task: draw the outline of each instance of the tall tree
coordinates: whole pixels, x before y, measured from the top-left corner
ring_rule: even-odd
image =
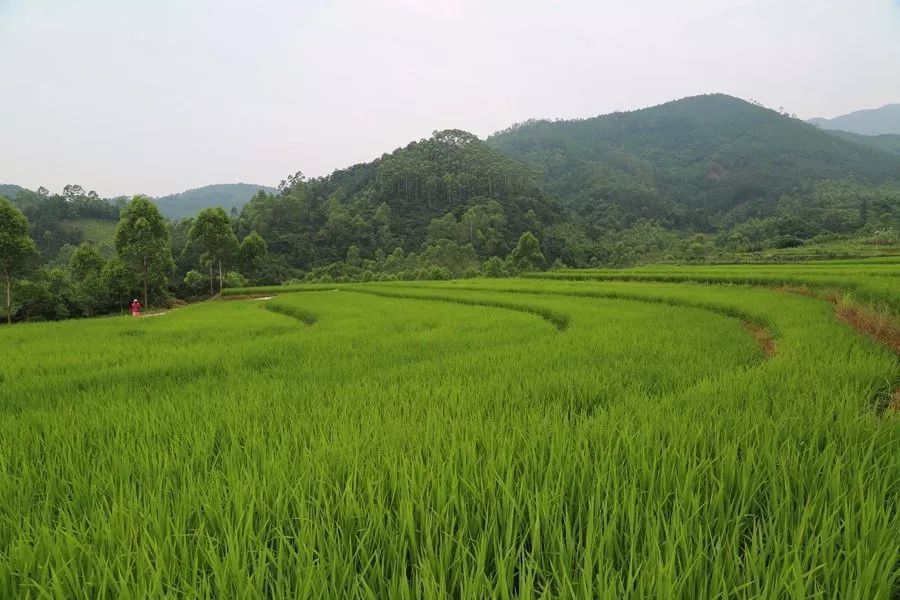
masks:
[[[119,255],[125,263],[138,277],[142,283],[144,306],[149,306],[149,288],[152,283],[165,284],[167,279],[166,275],[174,266],[171,254],[169,227],[156,206],[146,197],[137,195],[124,207],[115,235],[115,246]]]
[[[514,272],[520,272],[532,270],[543,267],[545,259],[537,239],[530,231],[526,231],[520,237],[515,248],[511,252],[509,256],[509,261],[511,268]]]
[[[103,283],[102,274],[106,261],[95,247],[86,243],[78,246],[72,254],[69,261],[69,267],[74,301],[85,316],[92,316],[102,309],[107,302],[107,294]]]
[[[0,195],[0,274],[5,279],[6,293],[6,311],[7,323],[11,323],[12,317],[12,278],[27,271],[38,254],[36,245],[29,235],[29,227],[28,222],[23,213],[16,208],[5,198]]]
[[[231,221],[222,207],[203,209],[196,218],[190,231],[189,236],[193,243],[199,243],[205,250],[205,259],[209,266],[210,278],[210,296],[214,294],[212,285],[213,275],[213,265],[218,264],[219,290],[221,294],[224,281],[223,262],[227,263],[235,254],[238,248],[238,242],[231,225]]]
[[[267,244],[257,232],[253,231],[244,238],[240,245],[238,252],[238,256],[241,268],[244,270],[244,274],[251,278],[255,278],[262,260],[266,255],[268,251]]]

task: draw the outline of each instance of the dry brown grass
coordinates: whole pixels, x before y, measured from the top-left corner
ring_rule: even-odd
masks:
[[[894,315],[876,310],[866,306],[838,301],[835,304],[835,310],[838,318],[847,323],[862,333],[875,339],[891,348],[895,353],[900,354],[900,324]]]
[[[886,409],[887,411],[900,413],[900,386],[896,389],[895,389],[891,399]]]
[[[743,325],[744,327],[756,341],[766,358],[771,358],[776,353],[776,346],[774,338],[769,330],[762,326],[744,320]]]
[[[794,286],[780,286],[779,291],[827,300],[834,305],[836,317],[854,327],[859,332],[876,340],[892,349],[895,353],[900,354],[900,318],[891,312],[873,307],[846,301],[841,295],[834,291],[825,291],[817,292],[806,287]]]
[[[783,285],[775,289],[779,291],[811,297],[821,298],[821,296],[812,290],[806,287],[798,286]]]

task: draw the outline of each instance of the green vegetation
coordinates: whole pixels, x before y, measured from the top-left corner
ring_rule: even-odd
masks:
[[[833,293],[851,292],[861,301],[889,306],[889,310],[900,312],[900,288],[897,284],[897,278],[900,274],[900,256],[881,259],[871,259],[856,261],[824,261],[815,263],[779,265],[773,264],[757,265],[683,266],[654,266],[623,270],[599,269],[573,270],[562,270],[548,273],[534,273],[527,276],[537,278],[586,281],[592,280],[719,283],[808,288]]]
[[[230,212],[240,210],[257,192],[262,191],[269,193],[275,192],[275,188],[259,185],[239,183],[235,184],[214,184],[158,198],[153,200],[162,214],[171,219],[181,219],[195,216],[205,208],[220,207]]]
[[[71,230],[73,239],[77,239],[82,243],[86,243],[99,246],[113,246],[117,222],[112,220],[104,219],[92,219],[87,218],[83,219],[64,221],[64,224]]]
[[[149,291],[151,286],[165,289],[167,282],[167,274],[174,266],[171,254],[168,226],[154,204],[146,197],[137,196],[123,209],[121,219],[115,233],[115,247],[120,259],[143,290],[143,306],[149,306]]]
[[[828,130],[840,130],[865,135],[894,134],[900,134],[900,104],[889,104],[879,108],[860,110],[830,119],[817,118],[809,120],[811,123]]]
[[[539,278],[282,286],[225,290],[226,295],[282,293],[274,299],[204,302],[149,319],[112,318],[0,328],[0,564],[0,595],[7,597],[253,597],[836,598],[892,599],[900,588],[900,414],[885,408],[900,380],[897,355],[836,319],[831,304],[817,298],[738,283],[825,285],[897,308],[900,261],[883,259],[857,262],[548,272]],[[647,281],[610,281],[615,273],[638,275]],[[78,265],[96,262],[79,254]]]
[[[866,185],[898,180],[900,157],[839,139],[795,118],[728,96],[718,94],[685,99],[642,110],[571,121],[529,121],[489,137],[488,143],[543,173],[546,189],[577,211],[587,227],[605,231],[621,231],[643,220],[655,220],[668,229],[702,232],[724,231],[750,219],[772,217],[782,196],[806,193],[816,182],[853,178]]]
[[[110,236],[128,202],[125,198],[106,200],[78,185],[69,185],[58,195],[6,186],[29,221],[29,232],[41,252],[42,265],[27,278],[13,280],[13,320],[55,319],[114,311],[137,292],[157,306],[198,299],[234,287],[302,282],[336,283],[513,276],[527,271],[572,268],[618,268],[652,264],[775,262],[896,255],[900,237],[900,157],[889,148],[845,139],[780,112],[721,94],[689,98],[642,110],[573,121],[528,121],[482,140],[462,130],[443,130],[371,161],[308,180],[298,171],[273,190],[246,185],[210,186],[154,202],[162,215],[196,215],[161,224],[155,235],[171,256],[146,275],[136,256],[109,264],[104,287],[85,305],[84,283],[70,266],[79,245],[90,244],[105,261],[117,261]],[[213,214],[219,243],[203,234]]]
[[[879,239],[874,233],[872,237],[864,237],[838,238],[831,241],[823,241],[800,246],[780,248],[771,248],[750,252],[733,254],[733,262],[756,262],[852,259],[900,256],[900,241],[894,241],[894,237],[887,239]]]
[[[896,154],[900,154],[900,134],[863,135],[839,130],[828,131],[831,134],[853,142],[873,147],[878,149]]]
[[[28,222],[23,214],[4,198],[0,197],[0,275],[4,283],[6,297],[5,312],[7,323],[11,323],[12,315],[12,277],[25,274],[28,270],[37,254],[36,246],[28,234]]]
[[[110,229],[114,229],[119,218],[119,210],[124,202],[113,203],[101,198],[95,191],[86,191],[79,185],[66,185],[62,194],[51,195],[46,189],[40,188],[35,192],[21,188],[15,196],[9,196],[13,203],[22,210],[29,222],[30,234],[37,244],[45,263],[51,263],[62,254],[66,254],[73,247],[83,242],[111,242]]]
[[[0,195],[9,199],[13,199],[17,197],[19,193],[25,191],[22,187],[17,185],[11,184],[0,184]]]
[[[228,216],[222,208],[208,208],[202,210],[193,223],[189,233],[189,243],[198,244],[204,251],[201,260],[209,267],[210,291],[210,296],[213,295],[213,284],[214,278],[213,269],[214,265],[218,266],[219,293],[224,288],[224,279],[223,264],[236,257],[239,245]]]

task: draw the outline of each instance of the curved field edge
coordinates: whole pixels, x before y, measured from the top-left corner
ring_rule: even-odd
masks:
[[[301,307],[275,302],[267,302],[261,306],[269,311],[293,318],[308,326],[315,324],[318,319],[317,315]]]
[[[473,306],[477,306],[510,310],[538,316],[552,325],[559,331],[563,331],[568,327],[570,319],[569,315],[540,306],[501,301],[468,298],[450,295],[423,295],[384,289],[353,287],[346,287],[341,289],[352,292],[384,297],[443,302]]]
[[[498,308],[534,314],[546,320],[562,332],[568,325],[571,316],[543,307],[511,302],[480,300],[457,295],[426,295],[412,293],[413,290],[432,290],[478,292],[491,292],[507,294],[561,296],[577,298],[590,298],[642,302],[701,309],[739,320],[758,343],[766,357],[771,357],[775,352],[776,336],[771,320],[765,316],[746,311],[730,306],[709,302],[693,301],[671,297],[657,297],[646,295],[615,292],[582,291],[528,290],[508,288],[487,288],[475,286],[455,286],[451,287],[423,284],[392,283],[388,284],[343,284],[309,288],[295,288],[287,286],[279,291],[286,293],[340,290],[386,297],[440,301],[460,304]],[[236,295],[235,298],[251,298],[246,294]],[[268,293],[276,288],[262,288]]]
[[[622,291],[574,290],[530,289],[503,287],[492,287],[488,288],[475,286],[457,285],[452,287],[425,284],[416,286],[410,285],[410,289],[418,288],[448,290],[448,289],[475,292],[498,292],[508,294],[541,295],[632,301],[700,309],[736,319],[752,326],[768,330],[771,337],[774,337],[772,321],[768,316],[751,312],[732,306],[714,302],[692,300],[670,296],[655,296],[647,294],[620,292]],[[396,287],[402,287],[398,283]]]
[[[467,298],[463,296],[431,295],[425,296],[408,292],[394,292],[398,288],[413,290],[431,290],[498,293],[540,296],[559,296],[572,298],[617,300],[674,306],[704,310],[730,318],[739,320],[747,332],[756,342],[764,358],[770,358],[776,353],[776,339],[772,331],[771,322],[767,318],[731,307],[701,302],[693,302],[675,298],[657,298],[633,294],[592,292],[564,292],[549,290],[521,290],[501,288],[486,289],[475,286],[455,286],[451,288],[438,286],[420,285],[407,287],[397,284],[389,286],[391,292],[386,292],[384,288],[344,288],[349,291],[394,297],[412,298],[444,301],[465,304],[500,307],[538,314],[557,326],[560,331],[564,330],[568,324],[570,316],[542,308],[506,302],[493,302]]]
[[[805,355],[820,354],[829,347],[818,340],[810,339],[809,333],[825,325],[821,320],[827,315],[827,320],[840,325],[834,317],[830,305],[815,295],[805,300],[809,307],[796,314],[795,323],[791,324],[781,318],[778,299],[792,297],[796,294],[784,294],[768,286],[693,285],[689,282],[681,281],[676,283],[647,281],[629,282],[608,282],[612,285],[635,286],[641,290],[552,289],[553,282],[535,279],[481,279],[476,285],[469,280],[442,282],[383,282],[363,284],[333,284],[317,286],[286,286],[279,288],[281,292],[328,290],[364,290],[383,295],[396,295],[399,289],[404,294],[414,294],[416,289],[429,290],[433,293],[471,292],[548,295],[648,302],[704,309],[743,321],[750,335],[756,338],[764,355],[771,358],[776,342],[780,351],[786,325],[794,329],[788,341],[795,342],[803,337],[804,357],[792,352],[791,361],[806,361]],[[900,382],[900,372],[894,359],[895,366],[886,377],[875,383],[865,394],[867,407],[876,414],[884,414]],[[764,294],[773,306],[764,310],[757,306],[750,308],[747,297]],[[878,340],[859,333],[864,333],[853,327],[853,335],[877,344]],[[847,339],[840,345],[848,349],[833,348],[829,351],[849,351],[853,344]],[[827,309],[822,317],[815,316],[812,306]],[[568,286],[580,286],[582,282],[569,281]],[[760,336],[759,328],[765,329]]]
[[[815,263],[678,266],[643,267],[626,270],[594,269],[564,270],[523,274],[523,279],[581,282],[616,282],[733,285],[774,289],[808,295],[829,301],[834,305],[836,316],[853,327],[860,333],[878,341],[900,355],[900,257],[871,261],[824,261]],[[334,289],[348,284],[303,284],[224,290],[226,296],[240,296],[249,293],[282,293],[320,289]],[[415,287],[447,285],[440,282],[421,282],[398,281],[369,283],[365,286]],[[743,318],[750,326],[772,328],[767,319],[751,318],[735,314],[735,318]],[[457,281],[476,281],[488,285],[503,280],[482,279]],[[482,287],[469,284],[453,286],[458,289]]]
[[[724,272],[703,268],[681,271],[619,271],[565,270],[522,274],[522,278],[580,281],[615,281],[746,285],[750,286],[807,288],[816,292],[824,297],[830,294],[852,294],[857,300],[870,304],[873,308],[882,312],[900,312],[900,280],[896,279],[900,272],[891,262],[891,268],[877,271],[847,274],[820,272],[783,274],[772,271],[758,274],[742,273],[740,268]]]

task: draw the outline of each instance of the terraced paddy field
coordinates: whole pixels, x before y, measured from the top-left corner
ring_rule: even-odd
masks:
[[[237,296],[278,294],[275,298],[206,302],[150,319],[112,318],[0,328],[0,597],[471,598],[897,598],[900,586],[900,414],[891,408],[900,375],[897,353],[840,319],[842,307],[854,306],[889,330],[897,321],[899,262],[799,265],[783,271],[769,267],[662,268],[637,271],[562,271],[522,279],[284,287],[232,291]]]

